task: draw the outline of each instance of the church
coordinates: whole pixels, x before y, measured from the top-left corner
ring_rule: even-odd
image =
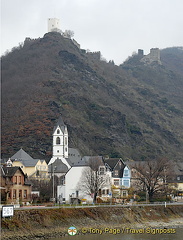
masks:
[[[79,194],[77,187],[78,183],[79,182],[83,172],[83,169],[88,168],[88,163],[84,160],[82,158],[78,150],[74,148],[69,148],[68,143],[68,132],[67,127],[63,121],[62,117],[60,116],[53,129],[53,142],[52,157],[48,164],[49,174],[52,176],[57,176],[58,180],[57,189],[56,189],[54,198],[55,198],[60,202],[64,202],[70,203],[78,199],[81,195],[81,190]],[[92,201],[91,196],[87,196],[82,193],[82,198],[86,198],[87,200]]]
[[[81,156],[78,150],[74,148],[69,148],[68,143],[68,132],[67,127],[63,121],[62,117],[60,116],[55,125],[53,129],[53,139],[52,148],[53,146],[52,153],[52,157],[49,162],[48,165],[49,169],[49,173],[52,173],[54,170],[55,175],[59,177],[67,172],[71,167],[79,164],[81,160]]]

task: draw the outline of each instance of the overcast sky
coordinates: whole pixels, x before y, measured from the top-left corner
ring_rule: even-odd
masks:
[[[47,30],[47,18],[59,18],[61,23],[61,30],[65,31],[67,29],[74,31],[74,38],[80,44],[82,49],[88,49],[92,51],[101,51],[103,57],[109,60],[113,60],[117,64],[121,63],[136,50],[140,49],[144,49],[144,53],[148,54],[150,49],[155,47],[162,48],[177,46],[183,46],[183,0],[1,0],[1,54],[22,42],[27,37],[34,38],[43,37]]]

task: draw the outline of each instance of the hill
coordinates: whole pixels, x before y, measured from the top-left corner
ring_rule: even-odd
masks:
[[[183,62],[183,53],[182,48],[162,49],[162,65],[157,64],[145,65],[141,62],[138,55],[133,56],[123,64],[119,66],[95,58],[92,54],[88,54],[76,46],[71,39],[65,38],[58,33],[48,33],[42,38],[32,40],[27,38],[23,45],[15,49],[7,55],[2,57],[2,157],[9,157],[22,147],[32,156],[50,160],[52,148],[52,131],[56,120],[62,113],[63,121],[67,124],[69,133],[69,146],[78,148],[83,155],[96,154],[109,155],[115,157],[132,158],[136,160],[156,157],[160,155],[177,160],[182,159],[183,149],[183,123],[182,119],[183,113],[183,74],[182,70]]]

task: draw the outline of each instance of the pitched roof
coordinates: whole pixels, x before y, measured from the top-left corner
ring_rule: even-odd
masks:
[[[73,148],[69,148],[68,151],[69,154],[67,155],[69,156],[67,160],[69,159],[72,164],[73,165],[77,165],[81,160],[81,156],[78,150],[78,149]]]
[[[27,154],[22,148],[9,159],[13,160],[32,160],[33,158],[28,154]]]
[[[75,165],[73,166],[91,166],[90,160],[93,161],[97,161],[99,165],[103,166],[101,165],[105,164],[103,162],[103,157],[101,156],[85,156]]]
[[[0,168],[0,176],[4,176],[5,174],[3,167],[2,165]]]
[[[26,167],[32,167],[36,166],[36,165],[39,160],[39,159],[24,160],[19,159],[21,160],[16,160],[13,162],[19,161]]]
[[[107,163],[108,165],[111,169],[112,171],[114,169],[117,164],[121,159],[117,158],[111,158],[109,159],[104,159],[104,163]],[[124,168],[125,166],[126,165],[122,162],[124,161],[121,161],[123,165],[121,168]]]
[[[3,167],[3,168],[5,175],[5,176],[10,177],[14,176],[14,174],[18,171],[16,170],[20,170],[23,174],[24,176],[24,174],[21,168],[19,167]]]
[[[65,125],[61,116],[60,114],[60,116],[57,121],[57,122],[54,127],[53,131],[54,133],[58,126],[60,128],[62,132],[64,132],[66,127],[66,125]]]
[[[53,163],[48,166],[48,172],[51,172],[49,173],[53,172],[53,168],[54,168],[54,172],[57,173],[66,173],[69,169],[66,164],[63,163],[61,159],[57,158]]]

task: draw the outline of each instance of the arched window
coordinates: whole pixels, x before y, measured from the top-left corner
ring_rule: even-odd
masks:
[[[60,134],[60,130],[58,128],[57,133],[58,134]]]
[[[60,138],[58,136],[56,139],[56,144],[60,144]]]

